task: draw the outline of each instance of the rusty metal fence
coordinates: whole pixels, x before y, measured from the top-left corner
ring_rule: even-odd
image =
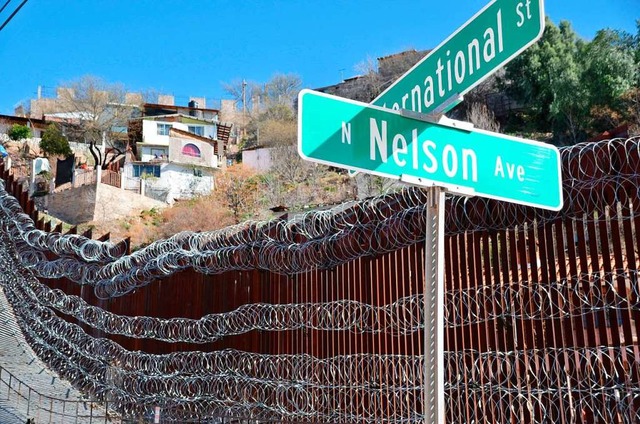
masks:
[[[267,223],[247,224],[221,232],[178,235],[130,255],[119,247],[100,245],[81,240],[65,251],[64,238],[44,236],[27,240],[12,234],[19,263],[39,279],[21,275],[23,284],[14,288],[14,302],[32,312],[35,350],[51,355],[53,345],[72,349],[80,367],[94,380],[76,379],[77,384],[106,391],[124,417],[136,416],[161,404],[163,422],[192,422],[239,417],[256,422],[342,422],[399,423],[422,422],[423,326],[422,290],[424,270],[424,195],[419,189],[406,191],[335,209]],[[549,212],[481,199],[448,198],[445,248],[445,305],[446,421],[460,423],[640,423],[640,349],[637,338],[640,314],[639,255],[640,139],[628,139],[585,144],[562,149],[565,207],[561,212]],[[7,187],[27,213],[36,213],[6,174]],[[46,245],[46,259],[32,264],[33,248]],[[51,357],[51,367],[66,370],[70,363]],[[52,330],[45,338],[35,336],[35,328]],[[9,234],[19,233],[18,226],[5,220]],[[51,319],[49,309],[66,320]],[[106,382],[104,368],[112,370]]]

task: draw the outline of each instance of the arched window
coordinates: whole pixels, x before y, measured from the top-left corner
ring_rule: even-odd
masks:
[[[182,154],[186,156],[194,157],[199,158],[201,157],[201,153],[199,148],[195,145],[190,143],[185,145],[184,145],[182,149]]]

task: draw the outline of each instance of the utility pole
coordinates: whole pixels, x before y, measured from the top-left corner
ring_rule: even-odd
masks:
[[[246,119],[246,84],[247,86],[246,80],[242,79],[242,97],[243,117],[243,139],[246,138],[246,124],[247,126]]]

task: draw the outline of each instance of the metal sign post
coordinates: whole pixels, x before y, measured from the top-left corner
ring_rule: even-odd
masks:
[[[444,226],[445,192],[443,188],[434,186],[428,189],[426,217],[425,260],[424,291],[424,313],[425,317],[424,340],[424,396],[423,411],[425,424],[444,424],[445,411],[444,392]]]
[[[424,371],[423,415],[425,424],[445,424],[444,364],[444,211],[446,190],[464,195],[472,195],[552,210],[559,210],[563,207],[560,153],[556,147],[547,144],[475,129],[470,125],[446,119],[439,116],[461,101],[462,96],[541,37],[544,29],[544,0],[493,0],[479,12],[369,104],[357,102],[307,90],[299,93],[298,134],[298,152],[303,159],[349,170],[350,174],[362,172],[398,180],[427,188],[424,293]]]

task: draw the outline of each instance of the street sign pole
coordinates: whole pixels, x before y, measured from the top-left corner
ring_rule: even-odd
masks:
[[[424,314],[425,318],[424,339],[424,389],[423,412],[425,424],[445,424],[444,373],[444,230],[445,190],[440,187],[430,187],[428,191],[426,215],[425,264],[424,287]]]
[[[493,0],[368,105],[304,90],[299,95],[298,147],[300,156],[307,160],[348,169],[351,174],[362,172],[395,179],[427,188],[424,293],[424,373],[423,414],[425,424],[445,424],[444,372],[444,227],[445,191],[466,195],[473,195],[558,211],[563,207],[560,156],[557,148],[540,143],[474,129],[453,121],[443,122],[439,118],[462,100],[462,96],[535,42],[544,33],[544,0]]]

